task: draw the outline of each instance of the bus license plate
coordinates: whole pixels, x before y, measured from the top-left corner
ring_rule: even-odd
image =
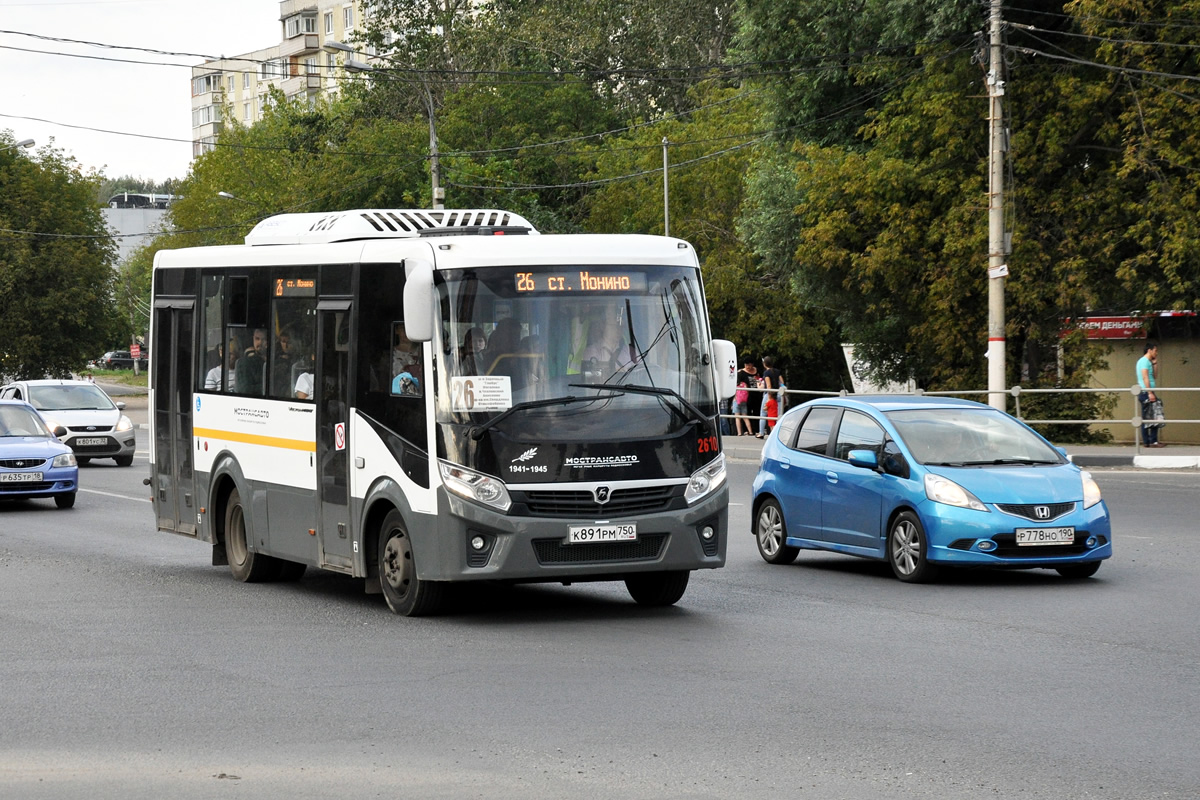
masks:
[[[1017,545],[1046,545],[1073,544],[1076,530],[1072,527],[1058,527],[1056,528],[1019,528],[1015,530],[1016,540]]]
[[[39,482],[43,481],[43,473],[39,472],[18,472],[14,473],[0,473],[0,482],[10,483]]]
[[[84,437],[75,439],[75,444],[82,446],[86,446],[103,445],[107,443],[107,437]]]
[[[637,539],[636,524],[621,524],[617,525],[599,525],[569,526],[568,544],[619,541],[632,541]]]

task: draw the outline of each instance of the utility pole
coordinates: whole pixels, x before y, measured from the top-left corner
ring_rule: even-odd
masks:
[[[1001,0],[990,0],[990,54],[987,78],[990,145],[989,172],[988,347],[988,404],[1000,410],[1006,410],[1006,361],[1005,280],[1007,273],[1003,193],[1005,134],[1002,107],[1002,100],[1005,90],[1002,38]]]
[[[440,184],[440,165],[438,143],[435,118],[435,107],[432,95],[427,80],[423,78],[422,83],[426,97],[429,124],[431,191],[432,209],[437,210],[444,210],[444,190]]]
[[[663,155],[663,175],[664,219],[664,236],[670,236],[669,223],[669,200],[668,177],[668,146],[669,142],[667,137],[663,137],[662,141]]]

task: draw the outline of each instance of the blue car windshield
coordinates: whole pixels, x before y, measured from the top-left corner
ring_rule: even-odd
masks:
[[[1012,417],[990,408],[930,408],[890,411],[886,413],[909,451],[918,462],[929,465],[968,466],[1015,464],[1059,464],[1065,462],[1061,453]]]
[[[19,406],[11,406],[7,407],[0,407],[0,437],[48,437],[52,435],[39,416],[27,408]]]

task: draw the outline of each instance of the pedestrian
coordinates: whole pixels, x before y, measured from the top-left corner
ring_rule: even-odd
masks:
[[[780,387],[780,371],[774,368],[774,361],[772,356],[764,356],[762,361],[764,369],[762,377],[762,385],[765,391],[761,408],[759,431],[756,438],[764,438],[775,425],[779,415],[778,398],[778,391]]]
[[[1158,441],[1159,425],[1145,423],[1145,421],[1155,419],[1154,405],[1158,400],[1155,390],[1157,386],[1156,365],[1158,350],[1158,344],[1152,340],[1148,340],[1145,345],[1144,354],[1137,362],[1136,373],[1138,384],[1141,390],[1138,397],[1143,424],[1141,427],[1142,445],[1148,448],[1158,448],[1166,446]]]
[[[735,432],[737,436],[748,435],[753,435],[753,429],[750,420],[750,389],[757,386],[758,378],[757,371],[753,359],[747,354],[743,359],[743,367],[736,375],[737,387],[734,398],[733,412],[736,416],[735,421]]]

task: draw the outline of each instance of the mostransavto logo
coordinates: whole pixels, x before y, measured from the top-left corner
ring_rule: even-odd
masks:
[[[572,457],[564,460],[565,466],[579,469],[602,468],[616,468],[632,466],[639,463],[637,455],[624,455],[622,456],[590,457]]]

